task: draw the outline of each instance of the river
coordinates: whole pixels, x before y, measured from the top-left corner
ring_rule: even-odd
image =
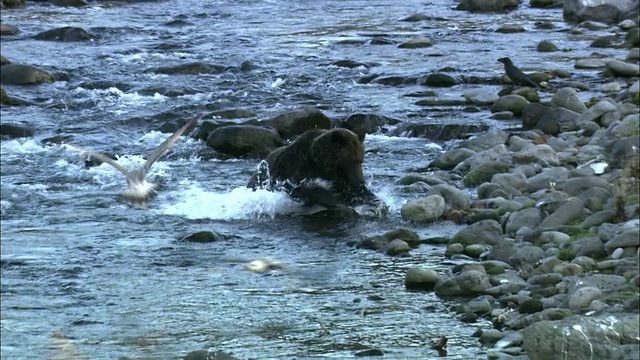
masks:
[[[37,101],[37,106],[1,107],[2,122],[24,122],[37,129],[35,137],[1,141],[1,235],[2,277],[1,356],[7,359],[53,358],[60,355],[59,342],[72,347],[78,359],[150,358],[177,359],[196,349],[218,349],[243,359],[346,358],[369,347],[384,349],[387,358],[421,359],[438,357],[428,344],[443,334],[449,338],[448,359],[486,358],[486,352],[470,334],[489,323],[465,324],[455,319],[455,300],[441,300],[431,293],[405,291],[402,283],[406,269],[420,264],[446,273],[452,263],[443,257],[444,247],[423,245],[406,258],[394,258],[375,252],[350,248],[345,242],[407,225],[423,238],[452,235],[460,227],[448,222],[418,225],[403,222],[398,212],[403,202],[418,195],[404,192],[395,182],[412,169],[425,165],[453,143],[434,143],[426,139],[397,137],[381,132],[367,136],[366,148],[379,150],[366,154],[364,168],[370,188],[390,207],[388,216],[351,219],[322,219],[300,215],[302,209],[283,194],[248,190],[244,186],[258,161],[254,159],[220,159],[212,156],[203,141],[183,138],[152,169],[152,177],[163,178],[164,189],[145,211],[117,203],[114,196],[124,188],[123,176],[107,165],[85,169],[78,154],[62,143],[42,141],[56,136],[96,150],[116,152],[125,167],[140,165],[145,155],[169,135],[158,131],[166,117],[155,116],[173,111],[188,116],[189,109],[246,109],[264,120],[279,112],[310,104],[337,119],[355,112],[384,114],[407,122],[484,124],[494,128],[519,126],[518,122],[489,120],[489,111],[463,112],[460,107],[427,108],[415,105],[416,98],[402,95],[427,89],[418,85],[391,86],[358,83],[358,79],[371,73],[403,76],[425,74],[450,66],[454,75],[496,77],[504,71],[496,59],[508,55],[523,69],[572,68],[572,59],[589,55],[589,36],[567,35],[561,9],[536,10],[525,4],[509,14],[474,14],[454,10],[455,2],[335,0],[303,1],[264,0],[222,1],[179,0],[135,3],[100,2],[81,8],[56,7],[43,3],[2,11],[2,21],[20,27],[20,35],[2,38],[2,54],[12,61],[68,72],[70,80],[29,87],[6,86],[8,93]],[[254,70],[204,75],[159,75],[149,69],[195,61],[237,67],[247,61]],[[30,36],[58,26],[79,26],[100,37],[88,43],[44,42]],[[430,36],[434,47],[404,51],[395,45],[368,45],[366,41],[377,35],[398,43],[416,36]],[[243,261],[266,257],[287,263],[287,270],[260,275],[243,269]],[[184,235],[210,229],[226,236],[223,241],[204,244],[180,241]],[[534,45],[545,38],[576,51],[538,54]],[[522,24],[528,32],[517,34],[498,34],[493,31],[504,23]],[[375,63],[374,68],[341,68],[330,64],[345,59]],[[435,89],[439,96],[456,97],[471,84]],[[433,18],[419,22],[400,21],[415,12]],[[535,21],[548,21],[557,26],[552,30],[535,29]],[[162,95],[155,89],[178,89],[182,95]]]

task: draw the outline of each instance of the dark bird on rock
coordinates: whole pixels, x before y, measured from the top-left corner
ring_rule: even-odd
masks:
[[[540,88],[540,85],[535,82],[517,67],[513,63],[509,57],[504,57],[496,60],[503,63],[505,70],[506,74],[511,81],[516,85]]]
[[[71,146],[83,152],[85,157],[90,157],[112,166],[126,176],[128,188],[118,196],[118,199],[143,207],[146,207],[148,203],[155,195],[157,185],[146,180],[147,175],[151,167],[178,139],[181,135],[196,126],[197,122],[197,116],[188,122],[159,145],[157,149],[150,154],[145,163],[141,168],[128,171],[110,157],[100,153],[74,145]]]

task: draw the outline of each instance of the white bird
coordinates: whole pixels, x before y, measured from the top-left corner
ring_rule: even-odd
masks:
[[[89,156],[102,162],[112,166],[126,176],[128,189],[119,194],[118,199],[124,201],[132,203],[144,208],[155,195],[157,185],[146,180],[147,174],[151,167],[178,139],[181,135],[196,126],[197,122],[197,116],[196,116],[179,129],[163,142],[150,154],[145,163],[141,168],[128,171],[114,160],[103,154],[71,144],[70,145],[75,148],[84,152],[85,156]]]

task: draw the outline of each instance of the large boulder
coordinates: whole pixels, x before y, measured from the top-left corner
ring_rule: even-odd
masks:
[[[431,222],[441,217],[444,213],[446,209],[445,199],[439,195],[430,195],[418,199],[412,200],[403,205],[401,209],[401,215],[403,219],[418,222]]]
[[[637,19],[638,10],[638,2],[630,0],[564,0],[563,16],[566,21],[575,22],[580,22],[589,20],[606,23],[616,23],[624,19],[621,17],[632,16],[635,12],[635,19]]]
[[[557,321],[540,321],[525,328],[523,332],[524,341],[522,346],[531,360],[578,359],[637,359],[637,349],[638,345],[640,322],[639,314],[607,314],[593,317],[573,316]],[[635,357],[628,357],[635,352]]]
[[[279,114],[266,122],[276,130],[282,138],[289,139],[306,131],[312,129],[327,129],[331,128],[331,120],[319,110],[310,106],[306,106],[299,109],[287,111]]]
[[[221,153],[235,157],[264,157],[272,151],[282,145],[282,141],[278,134],[273,130],[269,128],[250,125],[230,125],[221,127],[210,133],[207,139],[207,145],[217,151]]]
[[[465,227],[454,234],[450,242],[451,243],[459,243],[465,246],[475,244],[495,245],[501,242],[503,238],[503,232],[501,224],[494,220],[482,220]]]
[[[5,84],[28,85],[54,81],[54,77],[49,73],[30,65],[9,63],[0,67],[0,82]]]

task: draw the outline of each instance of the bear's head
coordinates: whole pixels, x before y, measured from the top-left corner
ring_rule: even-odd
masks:
[[[345,193],[357,195],[366,190],[362,165],[364,158],[364,134],[358,135],[351,131],[343,128],[335,128],[324,132],[315,139],[311,146],[310,151],[315,167],[321,171],[323,177],[332,181],[335,189]]]

